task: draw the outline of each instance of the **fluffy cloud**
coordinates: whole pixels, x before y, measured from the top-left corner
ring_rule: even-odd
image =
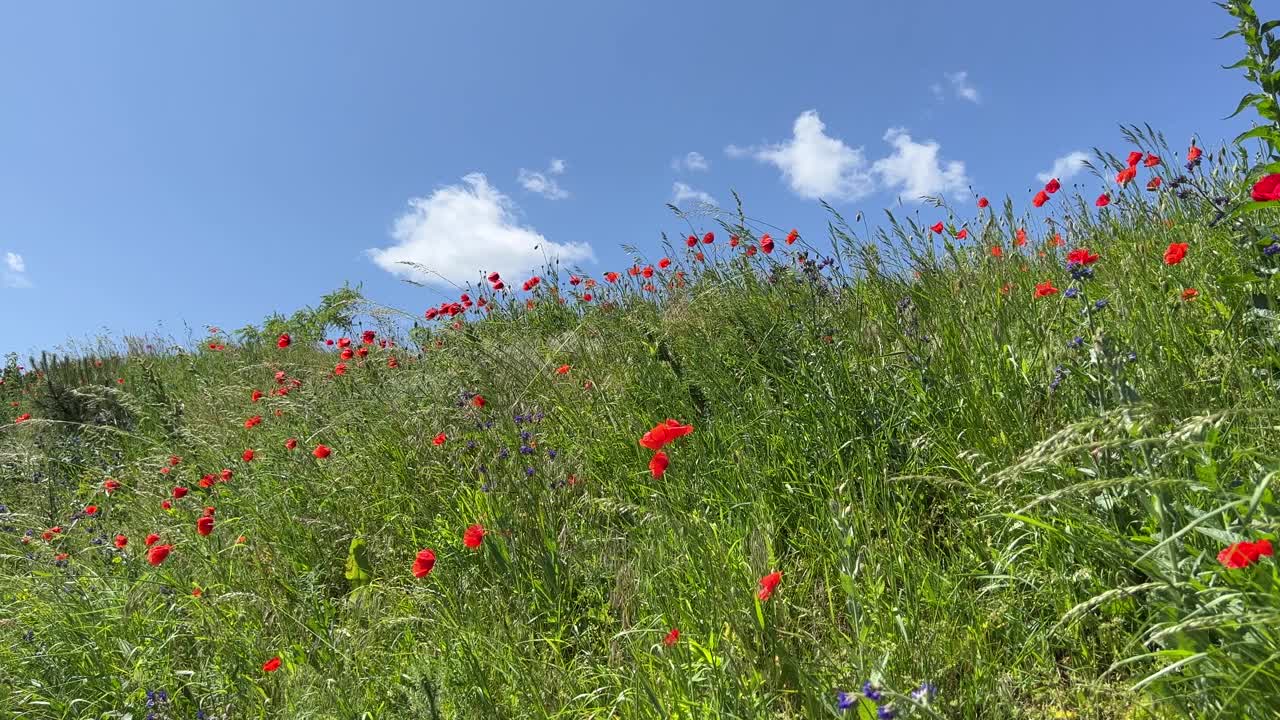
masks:
[[[967,71],[959,71],[961,72],[947,73],[945,76],[953,91],[957,97],[976,104],[980,102],[980,96],[978,90],[969,81]]]
[[[918,200],[923,196],[933,196],[944,192],[962,190],[968,183],[964,163],[959,161],[949,161],[944,168],[939,159],[940,145],[935,141],[915,142],[904,128],[890,128],[883,137],[894,149],[892,154],[875,162],[871,168],[887,188],[894,189],[908,200]]]
[[[672,161],[672,169],[679,171],[707,171],[709,168],[709,164],[706,159],[701,153],[695,151],[691,151],[681,158],[677,158]]]
[[[714,197],[703,191],[695,189],[685,183],[679,182],[675,182],[673,185],[671,204],[681,208],[687,203],[694,201],[711,205],[716,205],[717,203]]]
[[[816,110],[802,112],[793,125],[793,138],[784,143],[755,147],[727,146],[726,153],[731,157],[749,157],[778,167],[793,191],[805,199],[858,200],[880,190],[896,191],[909,201],[918,201],[922,196],[963,189],[968,183],[964,163],[957,161],[941,162],[940,145],[935,141],[915,142],[905,129],[891,127],[882,138],[893,148],[891,154],[872,163],[868,162],[861,147],[853,148],[840,139],[828,135]]]
[[[533,171],[523,168],[519,168],[517,180],[525,189],[552,200],[564,199],[569,197],[569,193],[559,186],[555,176],[563,174],[566,170],[567,166],[564,160],[553,157],[546,172]]]
[[[492,186],[481,172],[465,175],[460,184],[439,188],[427,197],[410,199],[408,211],[395,221],[391,234],[396,243],[386,248],[369,250],[368,254],[376,264],[391,273],[420,282],[439,283],[443,280],[460,283],[476,280],[482,272],[496,271],[512,280],[556,257],[565,262],[578,262],[593,259],[592,247],[584,243],[553,243],[533,229],[519,225],[515,216],[517,209],[511,199]],[[421,268],[401,263],[417,263]]]
[[[827,135],[825,127],[816,110],[807,110],[794,121],[792,138],[786,142],[758,147],[746,148],[730,145],[725,152],[731,157],[751,157],[779,168],[793,191],[802,197],[813,199],[822,198],[845,200],[856,200],[871,194],[876,187],[861,148],[851,148],[841,140]]]
[[[1073,151],[1064,156],[1055,159],[1050,170],[1036,175],[1041,182],[1047,182],[1054,178],[1065,181],[1085,169],[1085,164],[1089,159],[1089,155],[1082,151]]]
[[[27,288],[32,286],[25,274],[26,270],[25,261],[21,255],[13,252],[6,252],[4,257],[5,263],[5,269],[0,275],[0,279],[5,287],[14,288]]]

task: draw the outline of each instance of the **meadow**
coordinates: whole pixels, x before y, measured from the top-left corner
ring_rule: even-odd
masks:
[[[601,275],[552,264],[531,278],[485,277],[411,320],[345,287],[290,316],[194,338],[101,339],[70,354],[8,359],[0,395],[9,416],[0,437],[0,718],[361,718],[1270,718],[1280,714],[1280,570],[1272,551],[1280,510],[1273,484],[1280,469],[1280,236],[1280,73],[1274,28],[1240,0],[1226,3],[1247,54],[1239,67],[1260,89],[1240,103],[1260,117],[1255,129],[1227,144],[1171,143],[1150,127],[1131,127],[1091,161],[1087,179],[1032,188],[1026,198],[931,200],[910,217],[891,213],[875,226],[830,209],[830,226],[801,232],[751,217],[743,206],[675,213],[680,235]]]

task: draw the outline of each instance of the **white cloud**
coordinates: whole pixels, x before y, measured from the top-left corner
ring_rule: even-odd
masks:
[[[960,98],[976,104],[980,102],[980,96],[978,90],[968,81],[968,71],[961,71],[953,73],[946,73],[945,77],[950,84],[956,96]]]
[[[787,142],[760,147],[746,148],[730,145],[725,150],[730,157],[751,156],[760,161],[772,164],[780,169],[794,193],[813,200],[822,197],[831,199],[854,200],[867,196],[874,191],[875,184],[861,148],[851,148],[841,140],[827,135],[823,123],[815,109],[802,112],[794,122],[792,138]]]
[[[523,168],[519,169],[517,179],[520,184],[527,190],[543,196],[548,199],[557,200],[569,197],[569,193],[560,187],[554,176],[561,175],[566,171],[567,165],[563,159],[552,158],[546,173],[534,171]]]
[[[703,191],[695,189],[685,183],[679,182],[675,182],[673,185],[671,204],[680,207],[689,201],[695,201],[712,205],[716,205],[717,203],[714,197]]]
[[[892,154],[875,162],[871,168],[887,188],[899,188],[900,194],[909,200],[917,201],[923,196],[961,190],[968,184],[964,162],[950,161],[943,167],[939,159],[940,145],[935,141],[915,142],[904,128],[890,128],[883,137],[894,149]]]
[[[4,257],[6,270],[0,274],[0,283],[9,288],[28,288],[32,286],[25,274],[26,270],[25,262],[22,256],[13,252],[6,252]]]
[[[674,159],[671,164],[673,170],[680,171],[706,171],[710,168],[706,159],[701,153],[694,151],[690,151],[684,157]]]
[[[779,144],[751,147],[730,145],[725,148],[726,155],[737,158],[749,157],[778,166],[795,193],[803,197],[842,200],[858,200],[880,190],[896,191],[908,201],[917,202],[924,196],[963,189],[969,183],[963,162],[950,161],[943,164],[939,157],[940,145],[934,139],[916,143],[905,128],[890,128],[882,138],[893,148],[888,156],[868,164],[862,147],[852,148],[841,139],[828,136],[816,110],[804,111],[796,120],[791,141]]]
[[[1047,182],[1054,178],[1064,181],[1084,170],[1084,165],[1089,159],[1089,155],[1082,151],[1073,151],[1064,156],[1055,159],[1050,170],[1036,175],[1041,182]]]
[[[388,272],[421,282],[440,283],[442,278],[459,283],[475,280],[481,272],[497,271],[510,282],[516,280],[520,274],[542,266],[548,260],[558,258],[565,263],[594,259],[592,248],[584,243],[558,243],[550,241],[533,229],[519,225],[515,216],[518,209],[511,199],[492,186],[481,172],[465,175],[461,183],[440,188],[427,197],[410,199],[408,211],[397,219],[391,233],[396,243],[390,247],[366,251],[374,262]],[[401,262],[418,263],[432,272],[425,272]]]

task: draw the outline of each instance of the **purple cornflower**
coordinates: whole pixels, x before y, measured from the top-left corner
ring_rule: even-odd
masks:
[[[1280,243],[1274,243],[1274,242],[1263,249],[1263,254],[1269,257],[1280,254]]]
[[[874,684],[870,681],[866,681],[862,688],[862,692],[865,697],[873,701],[879,701],[882,696],[878,684]]]
[[[557,457],[558,451],[554,449],[548,449],[548,457],[553,460]]]
[[[528,455],[534,452],[533,448],[527,445],[522,445],[519,449],[520,454],[524,455]]]
[[[1093,307],[1095,311],[1100,311],[1104,309],[1109,305],[1109,301],[1106,299],[1100,299],[1095,302]]]
[[[506,448],[501,448],[498,454],[498,458],[501,460],[506,460],[509,456],[509,450]]]
[[[1063,295],[1067,298],[1074,298],[1079,295],[1079,291],[1077,288],[1073,287],[1067,289]]]
[[[857,701],[856,696],[853,695],[844,691],[837,691],[837,709],[844,711],[851,709]]]
[[[522,440],[527,443],[532,437],[532,433],[528,431],[524,431],[519,434]]]
[[[1084,339],[1080,336],[1076,336],[1068,343],[1068,347],[1072,349],[1078,349],[1084,345]]]
[[[897,712],[891,705],[885,704],[887,705],[882,705],[877,708],[877,716],[878,720],[892,720],[897,717]]]
[[[532,477],[535,473],[535,472],[534,468],[530,467],[526,467],[525,469],[525,473],[527,477]]]
[[[915,701],[919,703],[927,704],[937,692],[937,687],[927,681],[918,688],[910,693],[910,697]]]

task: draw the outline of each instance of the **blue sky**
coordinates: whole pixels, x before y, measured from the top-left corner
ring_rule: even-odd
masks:
[[[969,185],[982,194],[1028,200],[1057,159],[1098,146],[1124,152],[1118,123],[1151,122],[1180,149],[1194,132],[1212,146],[1238,132],[1242,120],[1222,121],[1247,88],[1235,72],[1219,69],[1239,57],[1238,40],[1215,41],[1231,20],[1207,0],[1100,2],[947,1],[808,3],[601,3],[249,2],[7,3],[0,10],[0,349],[24,352],[106,332],[185,332],[183,324],[232,328],[308,304],[346,281],[361,283],[371,299],[416,313],[455,294],[409,286],[392,273],[397,259],[417,259],[466,280],[481,268],[501,267],[515,280],[539,241],[596,273],[623,266],[622,243],[657,252],[660,231],[684,231],[664,203],[704,193],[727,205],[735,188],[753,216],[817,236],[826,220],[816,195],[850,215],[902,202],[932,222],[937,212],[914,203],[913,192],[936,191],[968,208]],[[1099,183],[1082,174],[1069,180],[1096,195]]]

